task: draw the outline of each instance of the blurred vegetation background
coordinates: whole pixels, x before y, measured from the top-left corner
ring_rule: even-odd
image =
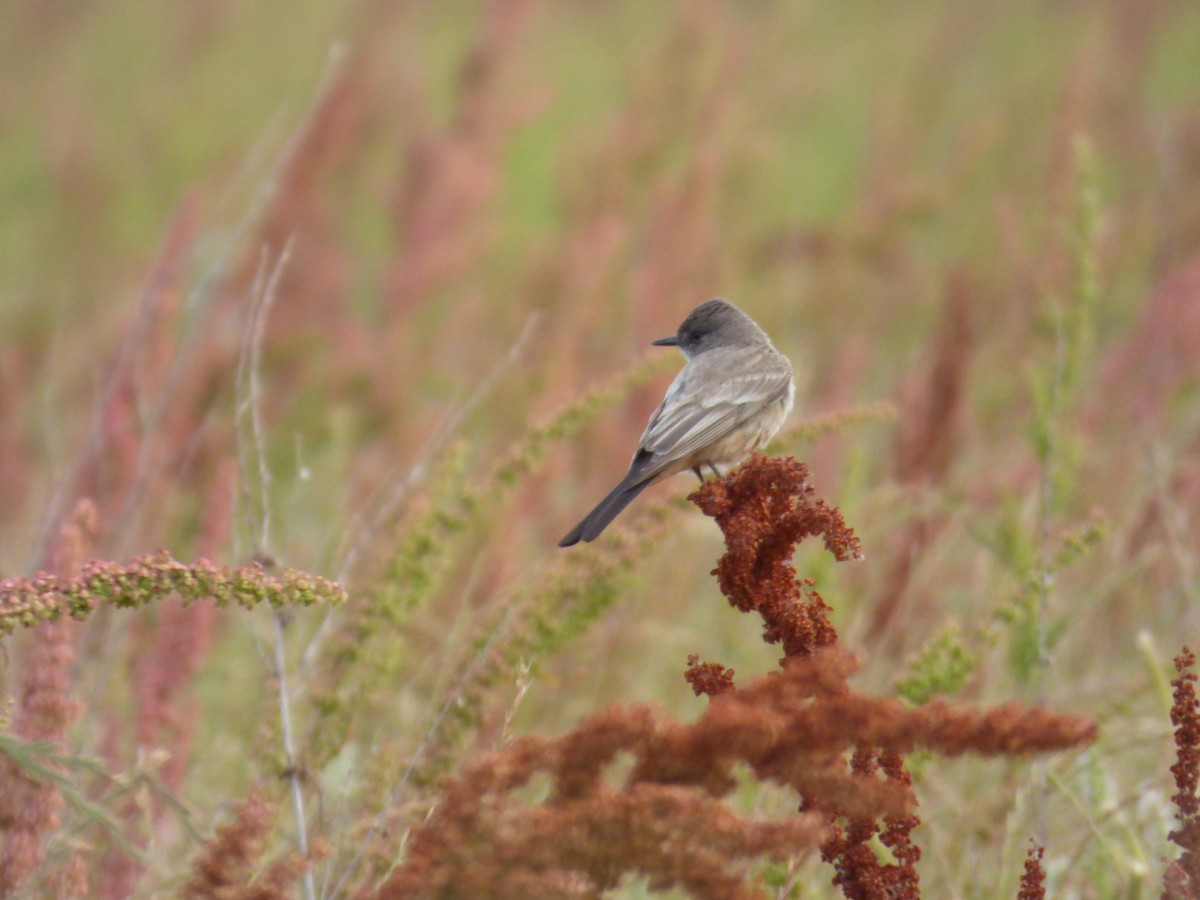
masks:
[[[92,812],[68,812],[36,880],[69,854],[86,855],[96,896],[173,892],[204,837],[257,782],[280,800],[301,766],[311,832],[327,842],[316,885],[327,896],[385,874],[435,775],[513,732],[557,733],[610,702],[655,701],[685,720],[704,709],[681,678],[689,652],[752,676],[777,664],[754,623],[728,608],[708,574],[722,547],[714,524],[677,502],[692,487],[682,478],[653,489],[596,545],[559,552],[554,543],[624,471],[639,432],[682,358],[648,349],[702,299],[723,294],[753,315],[797,366],[799,418],[830,413],[836,427],[815,440],[794,429],[775,449],[801,457],[862,539],[867,559],[836,567],[818,551],[797,558],[833,607],[844,642],[864,655],[861,689],[924,700],[940,689],[967,703],[1019,699],[1098,717],[1103,736],[1094,750],[1044,764],[912,760],[921,806],[922,879],[930,896],[1013,896],[1029,834],[1044,836],[1051,896],[1157,896],[1171,821],[1169,658],[1196,635],[1200,521],[1200,6],[1188,2],[687,3],[585,2],[80,4],[7,0],[0,19],[0,575],[26,575],[54,564],[55,536],[82,497],[95,504],[88,556],[119,560],[158,550],[239,565],[258,557],[345,581],[351,600],[335,611],[299,611],[278,628],[269,612],[99,611],[76,638],[70,690],[81,706],[64,746],[125,780],[93,792],[145,857],[116,877],[98,863],[113,841]],[[32,652],[25,634],[6,642],[0,685],[14,699]],[[289,761],[279,735],[279,659],[292,688],[297,748]],[[802,896],[833,896],[829,869],[807,862]],[[897,412],[853,424],[842,413],[881,400]],[[772,796],[754,785],[738,802],[771,810]],[[296,823],[281,816],[272,846],[290,847]]]

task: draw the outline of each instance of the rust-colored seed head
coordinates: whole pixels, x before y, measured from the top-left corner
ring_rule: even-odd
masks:
[[[814,497],[806,465],[790,457],[776,459],[757,455],[726,478],[705,483],[690,497],[705,514],[714,518],[725,536],[727,549],[714,572],[723,593],[736,609],[758,612],[764,619],[766,641],[783,645],[786,657],[805,656],[837,642],[837,634],[828,617],[828,607],[810,583],[798,581],[792,559],[796,545],[806,537],[821,535],[828,550],[840,561],[862,556],[858,539],[845,523],[839,510]]]

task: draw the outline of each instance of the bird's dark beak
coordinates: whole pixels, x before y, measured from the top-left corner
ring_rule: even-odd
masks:
[[[653,346],[679,346],[679,341],[678,336],[672,336],[652,341]]]

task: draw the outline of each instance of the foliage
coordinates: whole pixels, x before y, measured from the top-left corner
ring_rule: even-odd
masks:
[[[1200,461],[1200,149],[1200,15],[1191,4],[1143,3],[722,4],[364,3],[77,5],[12,0],[0,28],[4,137],[0,160],[0,747],[1,890],[21,896],[344,896],[375,891],[407,863],[419,830],[467,780],[531,741],[544,750],[614,708],[672,729],[694,727],[804,642],[859,650],[851,695],[882,721],[926,722],[944,708],[999,709],[1012,698],[1099,721],[1101,733],[1085,754],[1051,754],[1032,764],[908,749],[839,745],[841,773],[921,798],[921,825],[841,817],[843,853],[782,855],[799,833],[742,832],[743,823],[796,823],[796,788],[758,779],[745,759],[728,770],[735,786],[701,806],[723,823],[719,876],[782,896],[834,896],[888,864],[911,869],[929,895],[1140,895],[1181,878],[1172,774],[1163,661],[1195,631]],[[718,529],[686,503],[687,475],[648,490],[597,543],[560,552],[554,540],[614,482],[680,357],[646,346],[712,294],[727,294],[757,319],[798,370],[797,412],[770,452],[800,456],[828,505],[773,508],[799,530],[850,520],[864,559],[841,565],[815,541],[764,548],[781,606],[762,627],[714,600],[722,584],[751,607],[760,578],[714,568]],[[636,822],[648,802],[695,813],[697,796],[651,781],[626,796],[628,753],[603,769],[608,829]],[[531,763],[529,784],[486,794],[501,810],[535,810],[552,829],[584,814],[542,803],[556,775]],[[611,894],[640,897],[663,875],[664,857],[631,868]],[[530,821],[501,822],[484,810],[472,824],[532,845]]]

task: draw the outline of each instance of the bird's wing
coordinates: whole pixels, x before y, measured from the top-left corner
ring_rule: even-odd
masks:
[[[773,355],[754,365],[739,367],[740,373],[720,380],[712,387],[706,386],[717,379],[708,376],[719,372],[721,365],[690,372],[685,368],[669,389],[663,402],[653,414],[639,444],[638,456],[642,458],[640,480],[652,478],[668,467],[732,432],[768,406],[786,396],[793,375],[785,359]],[[714,358],[713,363],[725,362]]]

